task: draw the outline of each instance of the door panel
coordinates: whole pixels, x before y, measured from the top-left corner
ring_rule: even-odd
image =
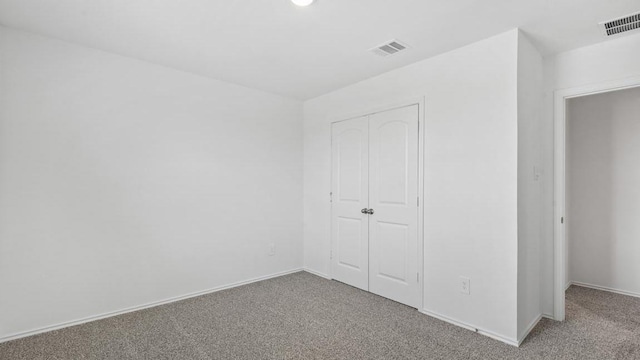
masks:
[[[332,253],[332,277],[337,280],[368,291],[369,262],[368,215],[360,212],[368,206],[368,117],[363,117],[332,124],[332,202],[331,225]]]
[[[375,136],[378,136],[376,150],[378,155],[375,164],[377,174],[384,175],[378,177],[377,187],[378,201],[382,204],[386,204],[407,205],[407,176],[408,162],[407,151],[409,136],[409,128],[405,122],[395,121],[390,121],[383,124],[376,129]]]
[[[358,270],[362,269],[362,241],[366,238],[362,235],[363,221],[361,218],[348,218],[339,216],[337,219],[336,225],[337,247],[338,245],[336,256],[339,265],[349,267]]]
[[[375,211],[369,218],[369,244],[370,248],[369,279],[369,291],[413,307],[419,307],[420,292],[418,273],[419,246],[418,239],[418,121],[418,106],[414,105],[371,115],[369,122],[369,207]]]
[[[390,280],[398,281],[403,283],[407,283],[410,277],[405,266],[407,262],[408,251],[407,247],[408,243],[409,229],[407,225],[403,224],[397,224],[380,221],[374,222],[377,227],[376,232],[378,236],[378,244],[379,248],[378,255],[385,255],[378,257],[377,261],[378,265],[378,271],[377,276]]]

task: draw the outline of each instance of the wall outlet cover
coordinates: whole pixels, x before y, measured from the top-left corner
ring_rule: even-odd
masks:
[[[467,295],[470,295],[470,279],[466,277],[461,276],[460,279],[460,292]]]

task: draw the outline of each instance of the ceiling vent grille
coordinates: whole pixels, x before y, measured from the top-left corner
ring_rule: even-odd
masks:
[[[604,32],[605,36],[611,36],[615,35],[640,28],[640,12],[612,20],[600,23],[600,25]]]
[[[387,56],[396,54],[407,49],[408,47],[407,45],[397,40],[390,40],[369,50],[377,55],[382,56]]]

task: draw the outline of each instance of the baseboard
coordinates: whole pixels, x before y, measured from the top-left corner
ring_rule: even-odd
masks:
[[[303,271],[302,267],[290,270],[276,273],[268,275],[241,281],[209,289],[191,293],[162,300],[131,307],[119,310],[96,315],[48,326],[8,335],[0,338],[0,343],[51,331],[73,326],[110,317],[154,307],[216,292],[244,285]]]
[[[540,321],[544,315],[540,314],[535,318],[533,320],[528,326],[523,335],[519,338],[518,342],[518,346],[520,346],[530,333]]]
[[[586,283],[578,282],[571,282],[571,285],[574,285],[587,288],[615,293],[618,294],[640,298],[640,293],[638,293],[622,290],[596,285]]]
[[[546,318],[552,320],[556,321],[555,320],[555,316],[551,314],[542,313],[544,314],[540,315],[543,317],[541,318]]]
[[[458,320],[453,319],[443,315],[430,311],[424,309],[419,311],[424,314],[446,322],[469,330],[502,342],[509,345],[517,347],[519,346],[519,342],[515,339],[512,339],[502,335],[486,330],[471,325]]]
[[[326,279],[331,280],[331,277],[328,275],[311,269],[306,267],[305,266],[302,270],[309,273]]]

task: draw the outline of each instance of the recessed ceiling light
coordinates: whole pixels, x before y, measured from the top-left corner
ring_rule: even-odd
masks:
[[[295,5],[303,7],[303,6],[307,6],[311,4],[315,0],[291,0]]]

